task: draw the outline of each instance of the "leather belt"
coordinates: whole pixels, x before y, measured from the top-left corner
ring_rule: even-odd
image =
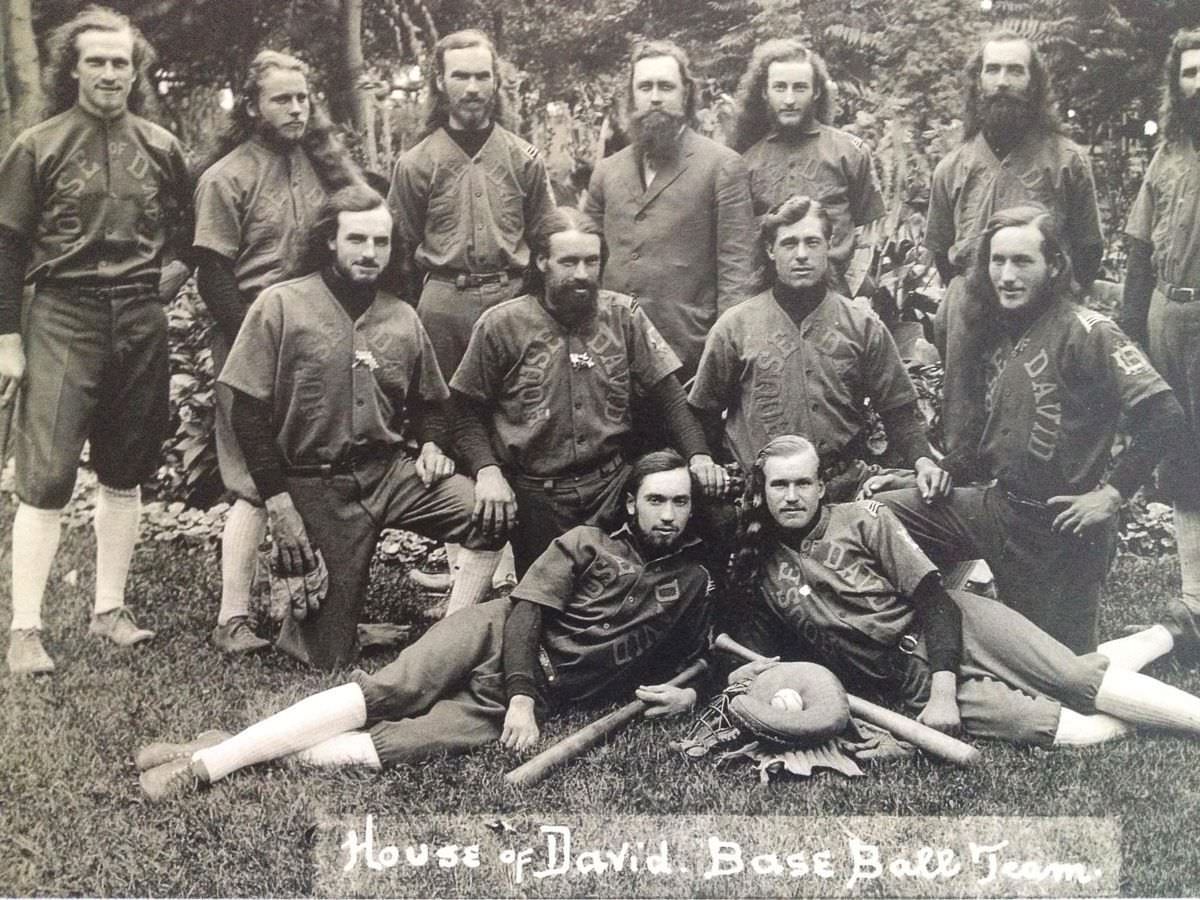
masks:
[[[428,277],[432,280],[455,285],[458,290],[480,287],[493,284],[504,284],[521,279],[522,275],[521,270],[511,270],[483,273],[457,272],[450,270],[431,270]]]
[[[530,487],[548,491],[560,488],[572,487],[613,473],[619,470],[624,463],[623,456],[617,454],[597,468],[582,474],[543,478],[518,474],[514,475],[514,481],[525,487]]]
[[[37,283],[37,290],[47,290],[112,300],[126,299],[140,297],[158,297],[157,282],[145,281],[117,282],[112,283],[89,281],[77,281],[58,279],[45,279]]]
[[[282,468],[285,475],[297,477],[328,477],[352,472],[359,465],[378,460],[391,458],[400,447],[381,445],[365,449],[352,451],[339,460],[328,462],[298,463],[294,465],[284,465]]]
[[[1006,501],[1010,504],[1029,513],[1043,517],[1050,517],[1058,511],[1043,501],[1014,492],[998,484],[998,486]]]
[[[1172,302],[1181,303],[1189,303],[1200,299],[1200,289],[1180,287],[1163,284],[1160,289],[1166,299]]]

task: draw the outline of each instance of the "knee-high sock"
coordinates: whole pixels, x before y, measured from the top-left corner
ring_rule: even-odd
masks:
[[[445,615],[449,615],[456,611],[486,600],[492,585],[492,578],[500,559],[501,551],[472,550],[462,546],[458,554],[459,567],[451,589]]]
[[[12,527],[12,602],[13,609],[12,629],[36,629],[41,627],[41,608],[50,570],[60,542],[61,530],[61,510],[46,510],[19,503]]]
[[[330,738],[322,742],[292,755],[290,759],[305,765],[337,767],[359,766],[377,770],[381,768],[381,762],[369,733],[359,731],[350,731]]]
[[[1129,636],[1104,642],[1098,646],[1097,652],[1107,657],[1112,667],[1132,671],[1139,671],[1152,661],[1170,652],[1174,645],[1174,639],[1170,631],[1163,625],[1157,624]]]
[[[97,541],[96,562],[96,587],[94,611],[98,615],[124,605],[125,588],[134,547],[138,539],[140,512],[140,487],[125,490],[110,488],[102,484],[99,486],[93,523]]]
[[[265,508],[255,506],[243,499],[237,499],[229,510],[223,531],[221,556],[222,572],[222,592],[218,624],[226,624],[231,618],[249,615],[251,592],[258,549],[264,537],[267,523],[267,516]]]
[[[196,752],[191,759],[201,764],[210,782],[216,781],[243,767],[275,759],[305,750],[342,733],[362,728],[366,722],[366,703],[361,689],[357,684],[349,683],[308,697],[291,706],[256,723],[229,739],[213,747]]]
[[[1054,746],[1059,747],[1089,746],[1119,739],[1132,734],[1134,727],[1112,716],[1104,714],[1082,715],[1065,707],[1061,709],[1059,722],[1054,738]]]
[[[1200,733],[1200,698],[1146,675],[1110,667],[1104,674],[1096,696],[1095,705],[1098,710],[1136,724]]]

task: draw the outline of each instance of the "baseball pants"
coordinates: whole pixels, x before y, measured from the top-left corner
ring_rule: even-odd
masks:
[[[459,542],[471,549],[499,550],[500,543],[483,536],[471,522],[475,494],[471,480],[457,474],[426,488],[416,473],[414,460],[398,455],[390,459],[370,460],[338,474],[287,478],[288,491],[302,519],[311,545],[321,550],[329,571],[329,588],[320,610],[300,622],[286,618],[276,645],[302,661],[327,670],[351,664],[357,656],[357,629],[366,596],[370,563],[381,531],[386,528],[402,528],[436,540]]]
[[[22,502],[40,509],[62,509],[71,498],[83,444],[90,442],[90,462],[102,484],[120,490],[134,489],[155,472],[169,427],[167,322],[155,286],[119,286],[114,289],[61,287],[39,286],[26,313],[23,330],[27,368],[14,419],[17,492]]]
[[[443,376],[448,383],[465,354],[474,325],[485,310],[522,293],[523,279],[517,278],[476,287],[458,287],[453,283],[430,276],[425,282],[417,308],[418,315],[430,338]]]
[[[1051,531],[1054,513],[1030,509],[1009,501],[997,486],[955,488],[947,500],[928,506],[914,488],[877,494],[875,499],[889,506],[932,561],[941,566],[979,558],[986,560],[994,575],[999,599],[1076,653],[1089,653],[1097,647],[1100,592],[1116,547],[1116,523],[1082,538]]]

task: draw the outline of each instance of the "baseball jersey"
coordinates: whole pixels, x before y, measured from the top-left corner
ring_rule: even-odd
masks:
[[[252,299],[266,287],[295,276],[326,193],[304,150],[297,144],[282,153],[271,148],[254,136],[217,161],[201,175],[195,194],[196,226],[193,244],[233,261],[238,287],[243,296]]]
[[[853,253],[856,227],[870,223],[884,215],[885,208],[868,146],[855,135],[815,122],[813,127],[794,141],[779,133],[769,134],[747,150],[742,156],[750,172],[751,190],[755,214],[760,217],[777,204],[794,195],[806,195],[819,201],[828,212],[834,226],[829,257],[844,268]]]
[[[402,241],[414,249],[416,262],[424,270],[442,269],[480,273],[525,268],[531,259],[526,235],[534,232],[555,207],[544,162],[535,147],[497,124],[476,156],[471,157],[440,127],[399,158],[393,174],[387,201]]]
[[[491,429],[494,449],[506,466],[525,475],[545,477],[584,472],[613,458],[632,427],[631,402],[681,366],[679,360],[637,304],[627,296],[600,289],[595,317],[572,331],[550,316],[536,296],[526,295],[501,303],[484,313],[474,327],[465,356],[451,379],[451,387],[469,397],[495,406]]]
[[[220,382],[272,406],[278,448],[288,466],[342,461],[352,449],[375,445],[398,445],[401,441],[400,427],[407,398],[441,402],[450,396],[428,338],[412,306],[383,291],[357,320],[352,320],[326,286],[319,272],[267,288],[251,306],[219,378]]]
[[[727,448],[745,471],[749,471],[759,450],[772,438],[785,434],[802,434],[813,440],[823,460],[837,453],[863,431],[867,420],[864,400],[869,397],[876,410],[888,410],[915,401],[917,396],[889,331],[872,311],[831,291],[798,327],[769,290],[723,313],[708,338],[689,397],[690,405],[709,412],[726,412],[725,437]]]
[[[112,282],[158,281],[162,254],[171,228],[190,213],[191,187],[184,152],[178,140],[166,130],[129,112],[108,120],[96,117],[77,105],[21,133],[0,162],[0,224],[31,240],[32,256],[26,276],[29,282],[46,279]]]
[[[978,455],[989,473],[1009,489],[1041,501],[1051,496],[1080,494],[1098,487],[1109,459],[1120,416],[1146,398],[1170,389],[1140,351],[1107,316],[1069,302],[1053,302],[1017,342],[1003,336],[986,361],[985,426]]]
[[[925,237],[926,246],[935,253],[947,253],[952,264],[965,271],[970,265],[977,241],[994,212],[1033,201],[1052,211],[1074,259],[1083,248],[1104,243],[1091,168],[1085,150],[1061,134],[1031,134],[1000,160],[995,155],[981,131],[955,149],[937,165],[933,177]]]
[[[542,644],[555,673],[554,689],[570,699],[585,700],[606,694],[615,684],[640,677],[648,666],[661,670],[665,658],[682,662],[705,651],[714,585],[707,571],[695,558],[699,540],[686,537],[680,547],[664,557],[647,561],[640,556],[628,524],[610,534],[594,526],[580,525],[556,539],[534,563],[511,594],[513,599],[537,603],[554,612],[543,619]]]
[[[1129,236],[1153,245],[1153,259],[1156,276],[1160,282],[1179,287],[1200,287],[1200,204],[1196,201],[1200,186],[1200,157],[1190,139],[1164,143],[1155,154],[1146,172],[1138,195],[1130,212],[1125,231]]]
[[[901,639],[914,629],[915,608],[909,599],[923,578],[937,570],[889,509],[872,500],[823,506],[819,520],[798,549],[776,541],[765,562],[763,574],[755,588],[759,600],[791,627],[792,636],[811,649],[814,658],[853,682],[865,681],[882,694],[889,694],[894,677],[893,658]]]

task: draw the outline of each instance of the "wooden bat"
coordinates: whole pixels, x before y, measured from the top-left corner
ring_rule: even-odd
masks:
[[[909,743],[932,755],[960,766],[969,767],[977,765],[982,761],[982,756],[977,749],[947,734],[938,731],[920,722],[850,694],[848,698],[850,711],[853,715],[888,731],[896,737]],[[725,633],[716,637],[712,645],[713,649],[722,650],[749,662],[766,658],[742,645]]]
[[[623,726],[643,713],[650,706],[642,700],[634,700],[595,721],[556,743],[509,772],[504,777],[506,782],[516,785],[534,785],[543,780],[552,769],[583,754]],[[667,683],[673,686],[682,686],[704,672],[708,667],[705,660],[699,658]]]

